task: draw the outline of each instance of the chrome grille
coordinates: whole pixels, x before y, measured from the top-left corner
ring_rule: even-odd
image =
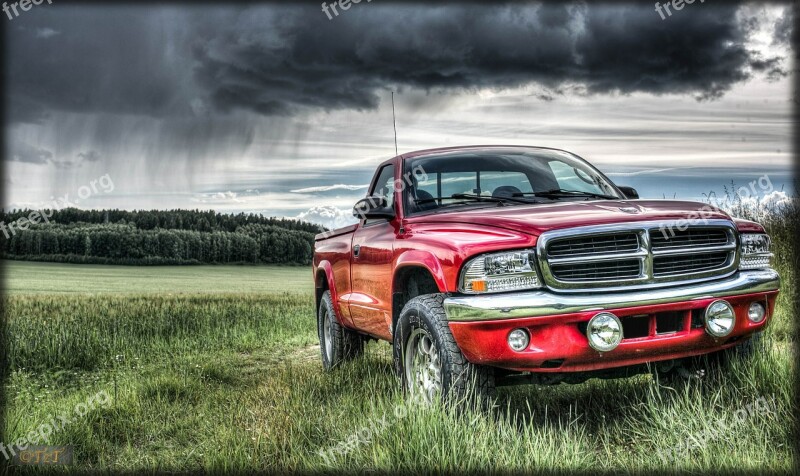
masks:
[[[689,225],[679,222],[648,222],[592,226],[547,232],[540,237],[537,246],[537,257],[544,282],[548,287],[559,290],[580,292],[599,288],[625,290],[638,287],[665,286],[681,282],[712,279],[732,274],[738,266],[738,237],[733,224],[726,220],[708,220],[701,225]]]

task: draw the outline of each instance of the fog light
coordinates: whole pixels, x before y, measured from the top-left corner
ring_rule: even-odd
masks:
[[[519,352],[525,350],[528,346],[530,339],[529,335],[527,331],[523,329],[514,329],[508,336],[508,343],[512,350]]]
[[[751,322],[755,323],[759,323],[763,321],[765,317],[766,313],[765,307],[759,302],[755,302],[750,305],[748,312],[748,318]]]
[[[721,300],[717,300],[710,304],[705,311],[705,319],[706,329],[709,334],[715,337],[724,337],[730,334],[734,328],[735,320],[735,315],[733,307],[727,301]]]
[[[601,352],[607,352],[616,348],[622,340],[623,335],[621,322],[613,313],[604,312],[596,315],[589,321],[586,332],[590,347]]]

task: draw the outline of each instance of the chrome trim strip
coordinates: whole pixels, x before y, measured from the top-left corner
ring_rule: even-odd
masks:
[[[651,289],[713,280],[731,276],[737,271],[740,259],[738,233],[735,226],[730,220],[720,219],[704,219],[700,225],[689,225],[687,221],[669,220],[618,223],[606,225],[595,225],[556,230],[543,233],[537,241],[537,261],[543,284],[548,288],[555,291],[580,293],[601,290],[606,291],[622,291],[647,288]],[[548,245],[555,240],[606,235],[625,232],[637,234],[640,246],[636,251],[567,257],[548,258]],[[587,263],[609,261],[612,257],[618,259],[638,259],[641,263],[641,272],[638,276],[627,279],[611,280],[558,280],[552,271],[551,265],[583,262]],[[662,275],[655,275],[653,261],[655,257],[705,253],[714,251],[727,251],[731,254],[725,265],[709,271]],[[686,246],[658,249],[654,250],[650,234],[660,232],[667,235],[670,230],[685,230],[691,227],[693,229],[723,229],[728,237],[728,243],[715,246],[706,246],[693,248]]]
[[[736,243],[727,243],[729,244],[707,247],[698,247],[689,249],[685,248],[676,248],[656,249],[652,250],[653,255],[658,257],[661,256],[677,256],[703,253],[707,253],[736,250]]]
[[[730,278],[694,285],[687,285],[661,289],[653,289],[617,293],[597,292],[578,294],[558,294],[543,290],[473,296],[452,296],[445,299],[444,304],[446,314],[449,321],[474,321],[525,318],[590,311],[602,311],[628,307],[662,304],[708,298],[719,298],[744,294],[777,291],[780,286],[780,277],[773,269],[753,271],[743,271]]]
[[[640,259],[648,255],[647,251],[641,249],[637,251],[626,253],[602,254],[583,256],[578,256],[562,258],[549,258],[548,260],[550,265],[566,264],[573,263],[599,262],[610,261],[615,261],[625,259],[639,258]]]
[[[654,270],[654,258],[651,252],[645,256],[643,264],[642,275],[643,279],[648,279],[648,277],[653,276]],[[640,235],[640,239],[641,245],[645,250],[652,250],[652,242],[651,235],[646,228]]]

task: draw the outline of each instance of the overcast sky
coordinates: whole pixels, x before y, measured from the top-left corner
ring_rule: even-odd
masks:
[[[8,38],[7,97],[5,207],[41,206],[66,194],[74,204],[81,187],[108,174],[115,188],[77,201],[82,208],[196,208],[304,218],[330,226],[347,222],[351,205],[364,194],[376,164],[395,155],[390,92],[395,90],[399,152],[450,145],[515,144],[564,148],[590,160],[619,184],[636,186],[643,197],[697,199],[734,181],[740,185],[767,175],[776,190],[791,187],[791,87],[794,64],[791,9],[780,4],[735,6],[695,2],[663,20],[651,5],[516,4],[508,6],[460,6],[396,5],[379,0],[356,4],[330,21],[317,2],[300,5],[206,6],[122,6],[42,4],[5,23]]]

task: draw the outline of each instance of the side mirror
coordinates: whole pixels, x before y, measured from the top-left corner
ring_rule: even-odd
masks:
[[[619,190],[622,191],[624,196],[629,199],[638,199],[640,198],[638,193],[634,188],[625,186],[618,186]]]
[[[389,205],[384,197],[374,196],[376,197],[368,197],[357,202],[353,210],[353,216],[360,219],[393,219],[395,216],[395,212]]]

